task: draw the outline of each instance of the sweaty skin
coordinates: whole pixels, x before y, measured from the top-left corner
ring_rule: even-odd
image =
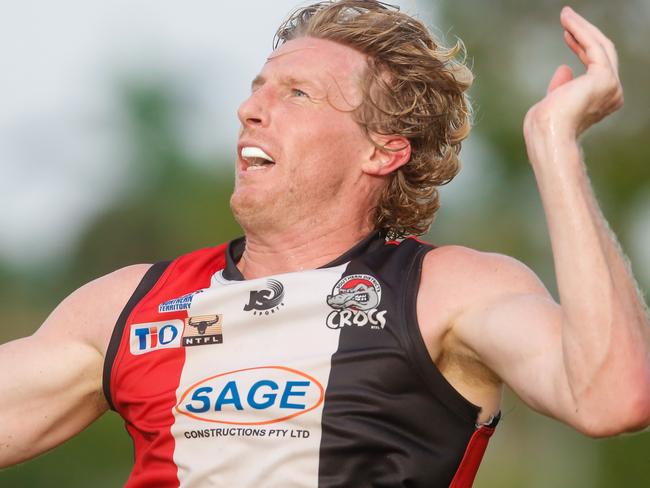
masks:
[[[483,408],[477,421],[485,422],[499,410],[502,385],[507,383],[531,408],[560,420],[589,435],[602,436],[640,429],[650,424],[650,388],[648,318],[629,268],[602,216],[586,176],[577,139],[591,125],[621,107],[623,101],[615,49],[597,28],[566,7],[560,15],[566,42],[584,64],[587,71],[574,79],[566,65],[557,69],[546,96],[527,113],[524,125],[525,142],[544,206],[553,249],[560,301],[556,304],[537,277],[525,265],[507,256],[485,253],[458,246],[442,246],[425,257],[417,304],[418,323],[433,362],[462,395]],[[241,126],[232,209],[247,234],[247,245],[238,267],[245,277],[252,278],[318,267],[340,255],[373,230],[368,214],[389,175],[410,159],[410,146],[405,138],[395,135],[374,136],[377,145],[368,140],[349,112],[362,99],[358,84],[367,60],[358,51],[329,41],[303,37],[286,43],[273,53],[254,82],[251,95],[239,108]],[[102,366],[109,339],[119,313],[150,265],[127,267],[83,286],[61,303],[34,335],[0,345],[0,467],[22,462],[70,438],[108,409],[102,393]],[[259,147],[275,162],[253,170],[240,152],[243,147]]]

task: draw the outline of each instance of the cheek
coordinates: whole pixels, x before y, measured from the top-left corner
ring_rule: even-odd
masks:
[[[352,163],[373,146],[356,122],[349,120],[330,120],[323,123],[311,123],[306,129],[300,139],[301,146],[304,156],[315,156],[320,159],[333,161],[337,160]]]

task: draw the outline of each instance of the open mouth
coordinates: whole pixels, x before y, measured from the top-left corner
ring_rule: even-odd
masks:
[[[271,157],[260,148],[252,146],[246,146],[241,149],[241,157],[246,163],[245,171],[258,171],[263,169],[267,169],[273,166],[275,163],[272,157]]]

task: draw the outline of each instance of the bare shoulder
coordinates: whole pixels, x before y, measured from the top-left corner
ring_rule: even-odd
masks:
[[[453,326],[460,316],[473,309],[479,309],[503,297],[513,295],[540,295],[546,298],[551,297],[541,281],[530,268],[523,263],[506,255],[481,251],[457,245],[448,245],[433,249],[424,258],[418,296],[417,310],[421,331],[434,358],[439,356]]]
[[[114,326],[119,315],[145,274],[151,266],[150,264],[138,264],[125,267],[96,279],[80,287],[60,303],[58,307],[54,310],[36,333],[43,338],[56,341],[65,338],[72,338],[93,346],[100,354],[104,356]]]
[[[441,288],[448,289],[453,295],[458,297],[459,306],[464,301],[474,302],[486,300],[504,294],[526,294],[530,293],[549,295],[542,282],[530,268],[519,260],[503,254],[481,251],[459,245],[450,245],[437,248],[429,252],[424,259],[422,273],[422,292],[432,291],[439,293]]]
[[[417,304],[417,312],[420,329],[430,354],[438,369],[454,388],[471,402],[482,407],[479,421],[486,421],[499,410],[501,394],[501,380],[499,375],[485,363],[473,347],[471,338],[482,340],[484,329],[476,326],[482,321],[473,319],[467,320],[467,316],[479,316],[496,301],[517,295],[534,295],[548,297],[548,293],[541,281],[526,265],[511,257],[501,254],[479,251],[461,246],[451,245],[437,248],[429,252],[424,259]]]
[[[16,464],[54,447],[79,432],[109,408],[102,391],[102,374],[106,348],[115,323],[122,309],[150,266],[138,265],[121,269],[84,285],[64,299],[33,335],[0,345],[0,417],[7,422],[0,422],[0,467]]]

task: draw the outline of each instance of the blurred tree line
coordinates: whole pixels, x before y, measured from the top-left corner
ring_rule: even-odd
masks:
[[[572,65],[577,76],[582,70],[562,43],[559,22],[560,2],[470,1],[461,3],[442,0],[436,3],[441,36],[452,42],[455,35],[464,39],[477,78],[471,93],[476,105],[476,130],[463,154],[464,171],[457,184],[443,190],[441,212],[428,238],[438,244],[455,243],[511,255],[529,264],[555,293],[551,251],[536,187],[526,156],[521,127],[525,111],[543,95],[554,68],[562,62]],[[0,343],[32,332],[63,297],[87,281],[130,263],[162,261],[196,248],[217,244],[241,234],[227,206],[233,183],[232,156],[197,162],[184,146],[179,135],[177,115],[182,103],[163,80],[158,83],[127,82],[121,85],[121,98],[125,107],[124,144],[130,155],[131,175],[112,207],[101,213],[87,229],[70,256],[35,270],[20,269],[7,262],[0,262],[0,295],[6,305]],[[612,3],[593,4],[581,0],[573,4],[617,43],[627,104],[622,112],[590,132],[583,142],[589,170],[604,211],[626,250],[634,225],[650,225],[650,214],[633,211],[650,193],[650,168],[648,161],[650,130],[646,90],[650,83],[650,53],[640,36],[647,33],[650,7],[640,0],[626,2],[625,9]],[[645,457],[650,448],[650,435],[645,434],[590,441],[562,425],[531,412],[509,393],[505,396],[502,421],[477,478],[478,488],[553,487],[650,487],[650,470]],[[132,460],[132,445],[118,416],[110,412],[80,435],[51,452],[23,465],[0,471],[0,487],[119,487],[127,478]],[[645,217],[646,223],[632,221],[630,215]]]
[[[175,89],[164,82],[141,82],[139,78],[125,83],[120,89],[125,111],[123,132],[132,170],[113,206],[99,215],[85,231],[72,254],[64,263],[51,263],[50,269],[26,270],[15,269],[8,263],[0,263],[0,295],[10,306],[0,333],[0,342],[31,333],[64,297],[86,282],[124,266],[136,263],[151,263],[172,258],[194,249],[214,245],[242,234],[228,209],[234,180],[233,165],[229,160],[198,161],[190,157],[179,136],[177,115],[181,109]],[[30,462],[0,472],[0,487],[120,487],[128,477],[133,457],[131,442],[119,416],[111,412],[63,446]]]
[[[511,255],[529,264],[557,297],[551,250],[535,182],[527,158],[522,132],[522,122],[527,109],[542,98],[555,68],[560,64],[569,64],[577,77],[584,69],[563,41],[559,13],[565,3],[555,0],[539,2],[522,2],[507,0],[451,2],[436,2],[443,20],[439,23],[450,30],[441,32],[450,42],[455,34],[464,40],[476,77],[472,93],[476,106],[475,138],[487,142],[463,158],[465,172],[480,171],[481,181],[470,189],[476,195],[461,195],[460,205],[445,208],[444,192],[439,218],[433,229],[437,242],[453,242]],[[604,213],[634,263],[631,237],[636,226],[650,226],[650,144],[650,119],[647,90],[650,85],[650,52],[647,48],[650,3],[642,0],[622,4],[576,0],[570,5],[600,28],[617,46],[626,103],[621,111],[590,130],[582,141],[587,166]],[[627,435],[605,440],[588,439],[556,422],[533,413],[508,392],[504,398],[502,422],[488,449],[476,483],[479,488],[552,487],[591,488],[634,487],[650,487],[650,467],[646,459],[650,448],[650,434]],[[642,290],[650,289],[648,280],[640,282]],[[645,202],[645,211],[637,210]]]

